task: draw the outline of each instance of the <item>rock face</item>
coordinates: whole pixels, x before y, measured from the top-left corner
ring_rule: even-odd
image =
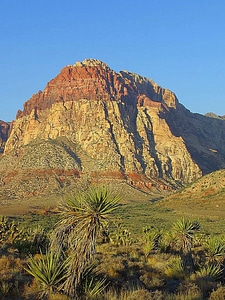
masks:
[[[10,124],[0,120],[0,153],[3,153],[6,141],[7,141],[10,128]]]
[[[151,187],[158,184],[164,187],[178,183],[187,183],[199,177],[204,173],[208,173],[217,169],[225,168],[225,121],[211,118],[191,113],[179,103],[174,93],[161,87],[149,79],[126,71],[117,73],[109,68],[105,63],[93,59],[89,59],[64,68],[57,76],[48,83],[45,89],[32,96],[24,105],[24,111],[18,111],[16,120],[12,122],[10,134],[4,147],[4,153],[0,159],[0,179],[2,183],[1,191],[11,197],[35,193],[48,192],[50,186],[56,190],[71,185],[81,178],[87,177],[90,181],[99,178],[114,180],[124,180],[130,184],[138,186]],[[13,195],[8,195],[16,180],[21,183],[19,190],[15,191]]]

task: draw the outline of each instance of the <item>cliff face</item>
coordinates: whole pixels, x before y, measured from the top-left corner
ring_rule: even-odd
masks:
[[[212,170],[225,167],[225,153],[224,148],[225,121],[213,119],[190,113],[178,101],[174,93],[159,86],[149,79],[125,71],[117,73],[112,70],[105,64],[97,60],[86,60],[73,66],[66,66],[57,77],[49,82],[43,92],[40,91],[24,104],[24,111],[18,111],[16,120],[11,123],[11,131],[4,149],[4,154],[0,160],[2,189],[7,189],[18,176],[25,177],[29,174],[30,180],[35,177],[37,181],[35,188],[31,187],[26,190],[48,191],[50,181],[55,189],[68,186],[80,178],[86,176],[91,180],[97,177],[101,177],[105,179],[124,180],[135,185],[142,184],[146,187],[151,187],[159,178],[163,184],[176,182],[187,183]],[[16,170],[16,175],[9,175]]]
[[[10,124],[0,120],[0,154],[4,152],[4,149],[6,141],[7,141],[10,129]]]

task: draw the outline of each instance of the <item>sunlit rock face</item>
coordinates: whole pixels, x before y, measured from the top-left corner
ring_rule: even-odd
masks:
[[[0,164],[4,170],[8,158],[11,171],[15,169],[20,173],[20,169],[25,174],[41,173],[46,180],[52,176],[56,178],[55,188],[65,185],[65,180],[70,185],[72,181],[83,176],[90,178],[97,176],[111,179],[123,180],[136,184],[140,180],[150,187],[155,180],[162,180],[164,184],[187,183],[215,169],[225,168],[225,124],[223,120],[214,119],[191,113],[179,103],[174,93],[161,87],[149,79],[127,71],[116,72],[112,70],[104,63],[98,60],[90,59],[64,67],[59,74],[47,84],[46,88],[31,97],[24,105],[23,111],[18,111],[16,120],[12,121],[10,134],[7,143],[3,145],[4,151]],[[63,178],[61,182],[57,179],[60,175],[52,175],[55,169]],[[1,174],[3,183],[7,172]],[[68,176],[62,173],[67,172]]]

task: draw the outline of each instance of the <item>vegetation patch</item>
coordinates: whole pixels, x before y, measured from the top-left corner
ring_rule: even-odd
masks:
[[[223,219],[207,214],[199,215],[184,213],[182,201],[178,199],[174,206],[164,200],[152,201],[145,198],[135,201],[122,200],[117,194],[102,186],[97,186],[71,195],[57,207],[40,205],[30,207],[30,213],[17,216],[2,216],[0,220],[0,267],[1,271],[0,282],[0,299],[7,299],[66,299],[97,299],[101,300],[114,299],[124,300],[131,299],[178,299],[223,299],[224,284],[225,244]]]

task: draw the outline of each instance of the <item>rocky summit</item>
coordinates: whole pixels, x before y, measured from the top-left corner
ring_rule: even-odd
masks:
[[[161,87],[150,79],[141,76],[127,71],[115,72],[103,62],[93,59],[89,59],[64,67],[57,76],[48,83],[45,89],[32,96],[24,105],[23,111],[18,111],[16,118],[11,124],[0,122],[0,199],[11,199],[35,195],[52,193],[72,188],[80,182],[122,182],[130,186],[148,191],[155,188],[165,190],[193,181],[203,175],[225,167],[225,124],[224,120],[192,113],[180,104],[175,94],[169,90]]]

